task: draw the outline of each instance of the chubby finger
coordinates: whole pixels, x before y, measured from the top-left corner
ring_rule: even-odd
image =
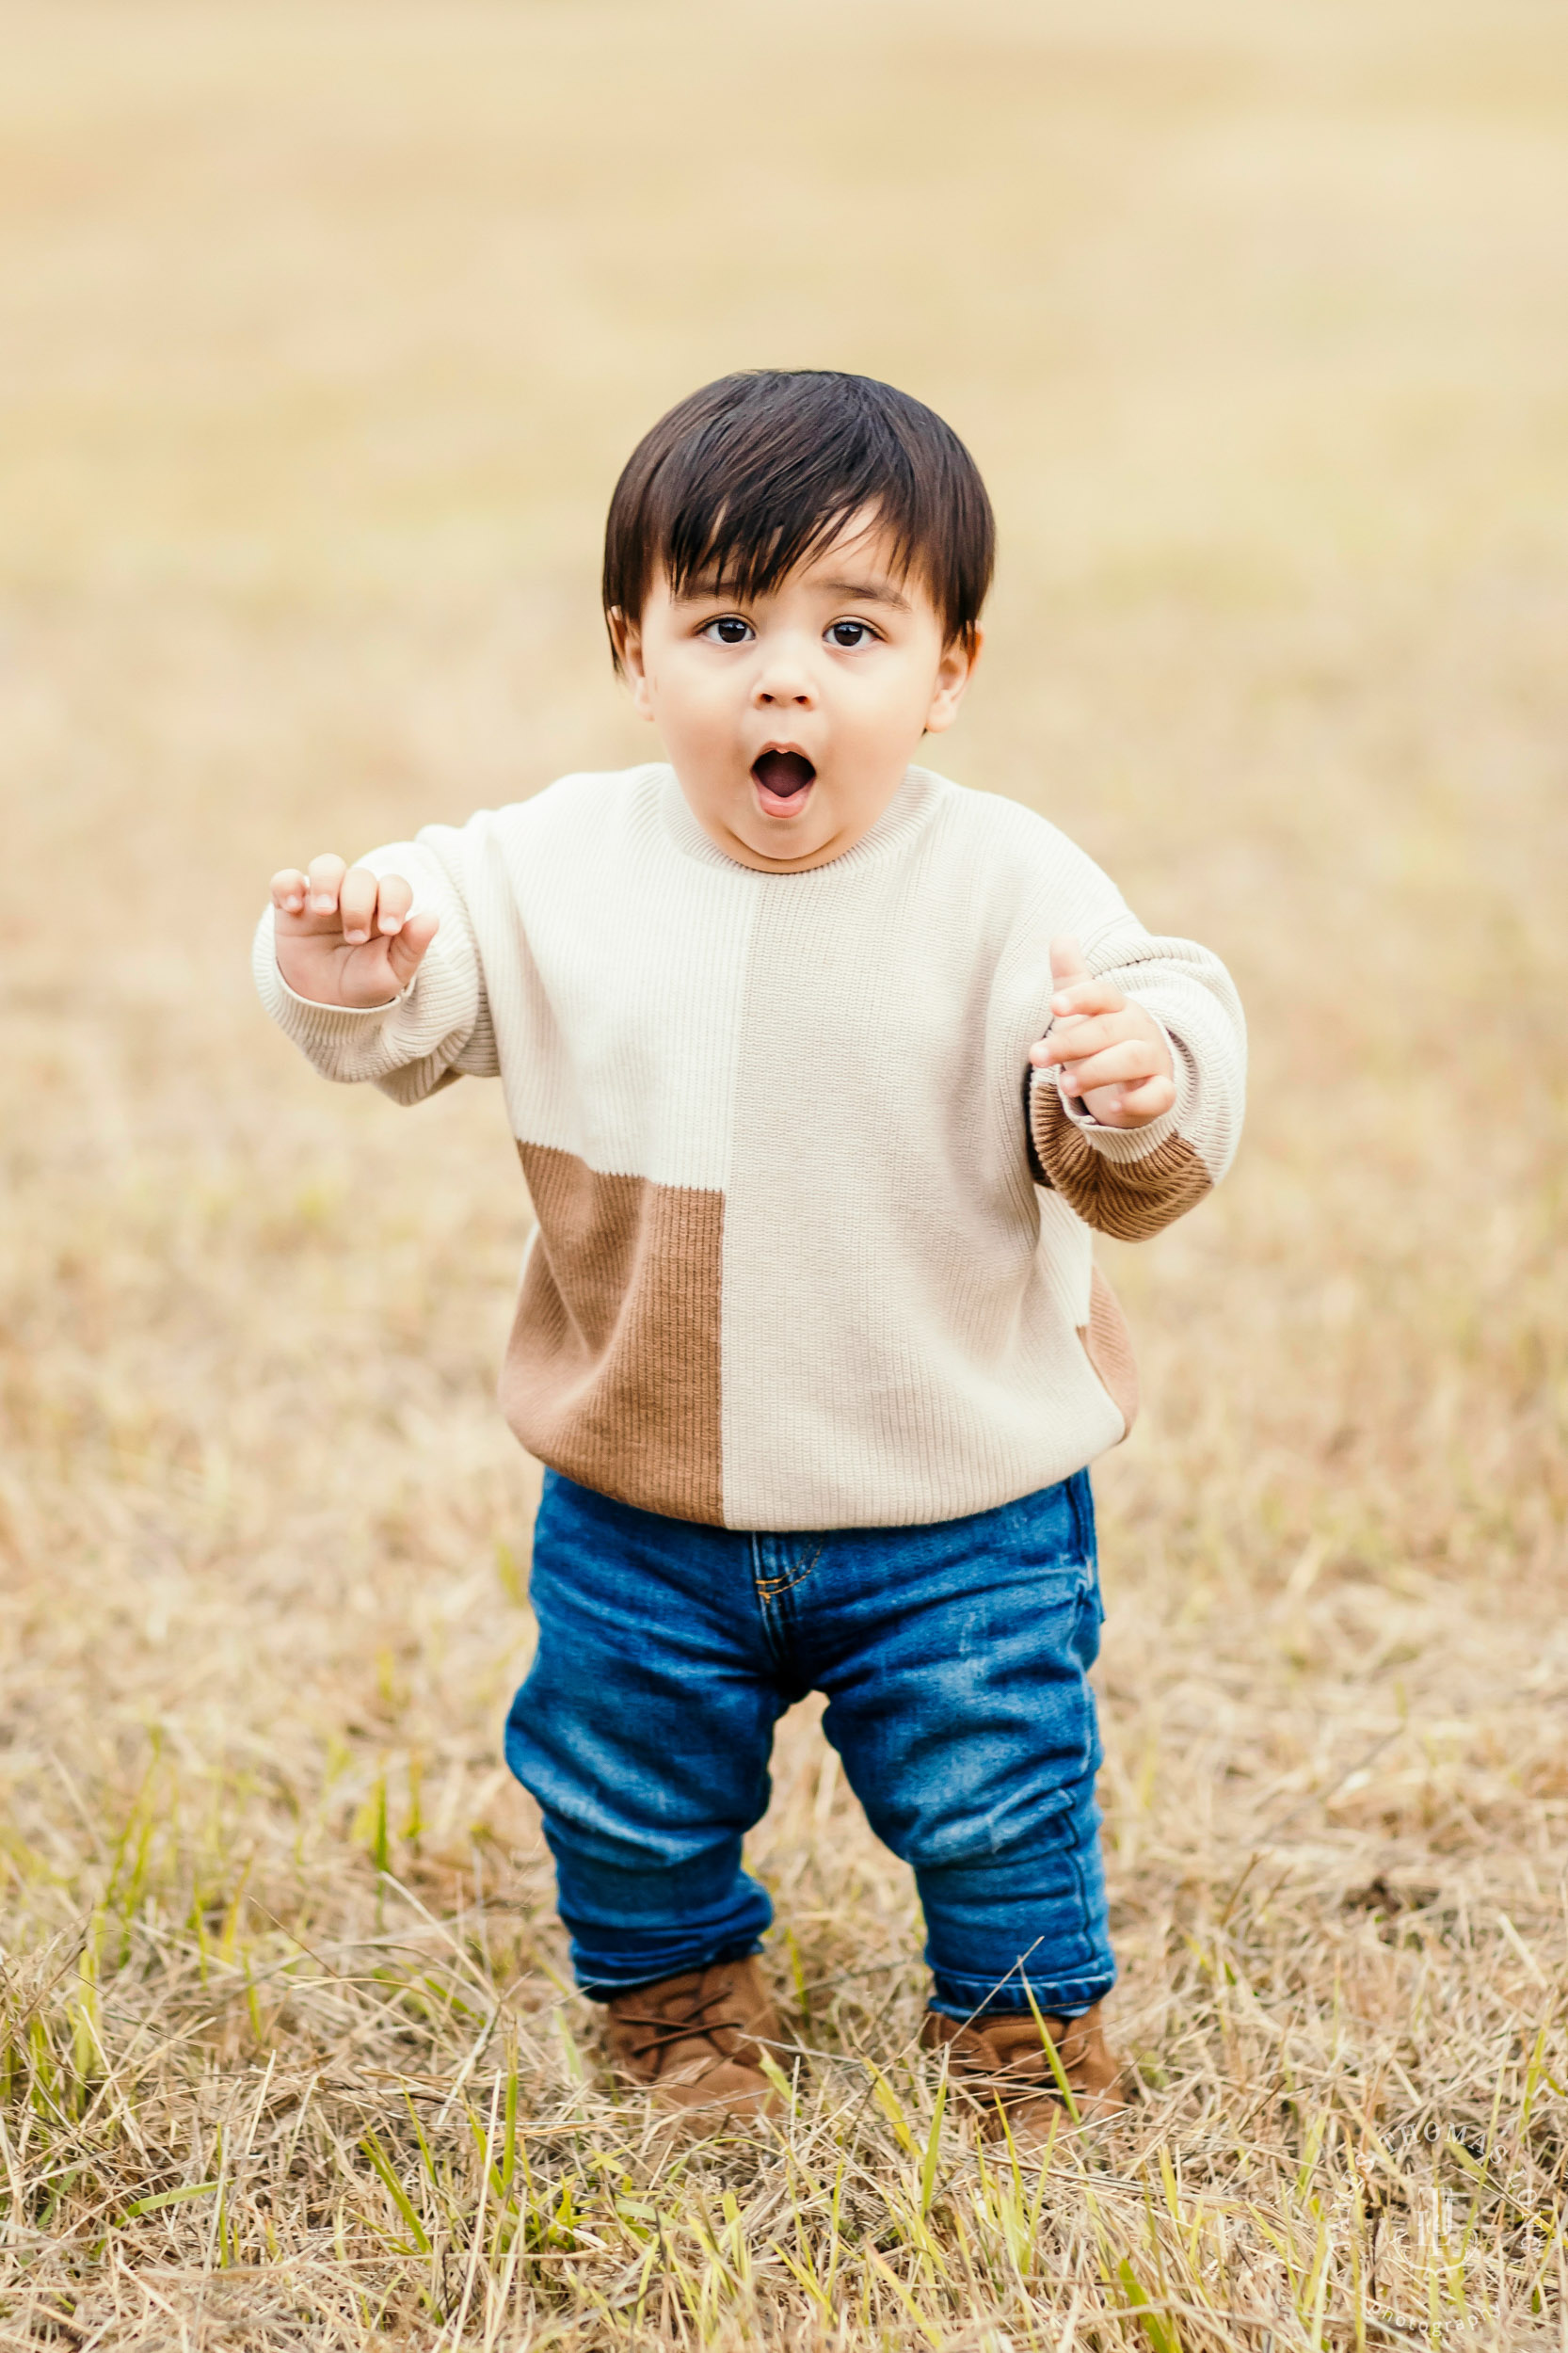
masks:
[[[1140,1038],[1120,1041],[1096,1053],[1074,1060],[1064,1067],[1063,1083],[1074,1092],[1083,1094],[1107,1085],[1137,1083],[1163,1073],[1163,1057],[1155,1041]]]
[[[1122,1090],[1124,1111],[1134,1115],[1139,1124],[1145,1124],[1162,1115],[1174,1106],[1177,1096],[1175,1080],[1162,1071],[1141,1083]]]
[[[1160,1074],[1135,1085],[1091,1091],[1086,1106],[1100,1124],[1121,1128],[1136,1128],[1149,1125],[1171,1109],[1176,1099],[1176,1085],[1170,1077]]]
[[[304,911],[308,887],[307,876],[298,869],[284,869],[274,874],[270,887],[271,903],[278,911],[297,916]]]
[[[335,855],[325,854],[312,859],[308,870],[309,896],[309,911],[319,916],[337,912],[341,887],[346,871],[344,860]]]
[[[1048,1033],[1031,1049],[1031,1060],[1038,1066],[1078,1060],[1119,1042],[1127,1033],[1126,1025],[1116,1014],[1092,1017],[1070,1016],[1059,1020]]]
[[[1078,938],[1071,935],[1061,935],[1052,939],[1050,947],[1050,964],[1054,987],[1061,988],[1075,981],[1087,979],[1089,975]]]
[[[412,904],[413,893],[410,885],[400,875],[387,875],[380,879],[376,929],[382,935],[393,935],[400,931]]]
[[[338,904],[344,938],[350,944],[361,944],[370,938],[377,904],[378,879],[372,871],[362,866],[355,866],[344,874],[338,895]]]
[[[440,919],[433,911],[424,910],[401,920],[401,929],[386,940],[388,963],[400,989],[406,987],[414,975],[438,932]]]
[[[1094,978],[1085,975],[1058,988],[1051,999],[1051,1013],[1058,1017],[1107,1015],[1124,1010],[1128,1002],[1125,993],[1107,977]]]

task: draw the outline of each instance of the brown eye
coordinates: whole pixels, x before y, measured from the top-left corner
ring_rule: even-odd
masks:
[[[750,624],[736,616],[726,616],[715,619],[705,626],[700,633],[711,642],[732,646],[744,643],[753,634]]]
[[[854,650],[875,641],[875,634],[867,623],[856,620],[843,620],[831,625],[826,632],[829,643],[841,649]]]

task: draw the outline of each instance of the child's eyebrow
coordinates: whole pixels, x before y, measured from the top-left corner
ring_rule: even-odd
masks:
[[[889,583],[832,579],[820,584],[827,592],[836,596],[842,595],[854,600],[879,603],[906,613],[913,609],[908,599]]]

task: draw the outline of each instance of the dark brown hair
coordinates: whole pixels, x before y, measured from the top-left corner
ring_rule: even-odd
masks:
[[[896,567],[922,577],[949,638],[971,645],[994,565],[995,522],[984,482],[963,441],[936,413],[911,396],[874,379],[840,372],[755,370],[728,376],[689,395],[660,420],[641,440],[617,481],[607,520],[602,587],[604,609],[636,620],[658,570],[665,572],[676,594],[711,576],[722,591],[749,599],[773,591],[795,566],[828,544],[853,514],[871,508],[892,538]]]

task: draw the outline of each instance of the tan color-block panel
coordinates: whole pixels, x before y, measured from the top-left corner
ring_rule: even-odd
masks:
[[[501,1385],[501,1401],[510,1426],[530,1453],[578,1482],[639,1508],[692,1521],[722,1525],[720,1315],[724,1195],[716,1191],[661,1185],[641,1177],[600,1174],[570,1153],[520,1142],[518,1147],[539,1225],[525,1270]]]
[[[1142,1159],[1115,1160],[1099,1152],[1067,1115],[1055,1084],[1037,1083],[1032,1088],[1030,1109],[1032,1134],[1038,1158],[1048,1178],[1089,1225],[1120,1241],[1138,1241],[1151,1237],[1196,1204],[1212,1188],[1212,1176],[1199,1153],[1182,1136],[1173,1133]]]
[[[1079,1335],[1093,1369],[1124,1418],[1124,1435],[1132,1429],[1140,1405],[1139,1379],[1131,1337],[1115,1292],[1097,1266],[1092,1273],[1089,1320]]]

